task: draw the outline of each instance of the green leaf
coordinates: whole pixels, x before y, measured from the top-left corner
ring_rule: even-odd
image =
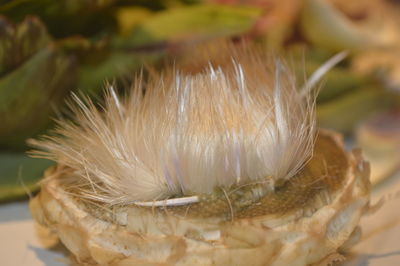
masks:
[[[325,74],[325,75],[322,79],[321,88],[318,95],[317,100],[318,104],[320,104],[333,100],[346,94],[359,89],[363,89],[363,87],[370,85],[375,82],[365,77],[358,75],[351,71],[347,68],[339,67],[335,67]],[[312,73],[318,69],[321,64],[317,64],[309,61],[305,63],[305,68],[306,76],[310,77]],[[298,76],[304,75],[304,69],[302,74]]]
[[[96,10],[109,7],[111,5],[116,1],[114,0],[13,0],[3,4],[2,5],[0,1],[0,13],[4,14],[17,20],[22,18],[30,14],[37,14],[43,16],[62,16],[68,14],[74,14],[81,13],[85,11],[89,11]]]
[[[114,80],[115,79],[127,79],[132,78],[134,73],[142,67],[144,63],[151,63],[160,57],[162,53],[154,53],[142,54],[132,53],[115,52],[111,53],[99,62],[83,64],[79,67],[79,78],[78,87],[81,91],[95,95],[99,93],[104,87],[105,82]]]
[[[75,60],[73,56],[65,56],[61,54],[53,47],[47,47],[36,54],[29,60],[12,72],[0,79],[0,115],[1,119],[0,128],[0,147],[8,147],[24,146],[24,140],[42,131],[50,123],[50,117],[68,92],[75,87],[76,78],[75,67]]]
[[[353,130],[357,123],[379,109],[386,108],[390,105],[392,96],[382,88],[370,87],[354,91],[336,99],[323,104],[318,105],[317,110],[317,116],[319,124],[322,127],[336,130],[345,133],[349,133]]]
[[[119,30],[122,34],[126,34],[130,32],[133,28],[141,23],[146,19],[152,15],[151,11],[145,8],[137,7],[122,7],[124,8],[119,8],[116,12],[116,17],[118,22]]]
[[[121,39],[119,44],[131,46],[134,45],[142,45],[154,43],[165,42],[192,41],[216,37],[223,37],[241,34],[249,30],[254,24],[256,20],[261,14],[261,10],[256,8],[246,7],[215,5],[194,5],[191,6],[169,9],[151,16],[133,31],[131,35],[125,39]]]
[[[115,21],[112,15],[112,8],[109,8],[116,0],[14,0],[0,6],[0,13],[14,22],[22,21],[27,16],[33,15],[38,17],[46,24],[48,29],[52,36],[62,38],[74,35],[94,36],[104,34],[104,31],[115,28]]]
[[[373,46],[375,41],[373,36],[362,31],[353,24],[338,10],[333,7],[328,1],[314,0],[305,0],[302,14],[300,20],[300,27],[306,39],[316,46],[325,48],[334,51],[340,51],[348,49],[353,50],[361,50]]]
[[[28,59],[38,51],[46,47],[50,43],[51,39],[45,27],[40,20],[34,17],[27,17],[20,23],[16,25],[11,24],[3,18],[0,18],[0,76],[6,72],[8,72],[14,69]]]
[[[37,183],[43,175],[44,170],[54,164],[52,161],[41,159],[36,159],[28,157],[25,153],[0,153],[0,202],[10,201],[27,196],[27,191],[34,192],[39,188]]]

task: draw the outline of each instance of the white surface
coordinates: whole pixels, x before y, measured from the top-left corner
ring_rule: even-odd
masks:
[[[27,202],[21,202],[4,205],[0,205],[0,265],[5,266],[57,266],[66,265],[65,255],[61,251],[57,251],[57,249],[62,250],[58,244],[57,246],[57,240],[46,231],[36,226],[30,216]]]
[[[27,202],[0,205],[0,266],[53,266],[66,265],[66,255],[65,251],[61,245],[57,244],[57,239],[44,229],[35,225],[30,216]],[[386,200],[385,204],[375,213],[362,219],[361,224],[363,231],[363,240],[353,248],[353,258],[344,265],[349,266],[396,266],[400,264],[400,174],[375,188],[371,202],[376,202],[383,196]]]

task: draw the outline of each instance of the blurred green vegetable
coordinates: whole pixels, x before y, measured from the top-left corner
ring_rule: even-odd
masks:
[[[29,194],[27,193],[36,191],[39,187],[37,182],[42,176],[45,169],[54,164],[53,162],[47,160],[30,158],[23,153],[10,153],[0,153],[0,203],[20,198]]]
[[[144,21],[144,20],[149,18],[153,13],[149,10],[145,8],[135,7],[123,7],[116,10],[116,17],[118,22],[119,30],[121,33],[125,35],[130,33],[132,29]]]
[[[49,122],[49,116],[53,114],[53,110],[61,103],[66,95],[76,83],[76,76],[75,61],[73,57],[60,54],[52,47],[47,47],[34,55],[33,57],[16,69],[0,79],[0,117],[2,117],[2,123],[0,123],[0,147],[10,148],[13,147],[24,147],[24,139],[39,133],[47,127]]]
[[[346,68],[340,67],[336,67],[331,70],[326,74],[322,80],[322,84],[317,99],[317,104],[322,104],[333,100],[333,101],[339,97],[351,92],[352,91],[357,90],[369,85],[372,81],[365,77],[356,74],[351,72]],[[307,62],[305,67],[305,71],[308,77],[321,65],[311,62]]]
[[[318,47],[326,48],[333,51],[354,50],[366,49],[376,44],[376,40],[369,34],[360,30],[354,25],[342,14],[338,10],[334,8],[325,0],[305,0],[303,10],[301,16],[301,28],[304,35],[313,44]]]
[[[93,95],[98,95],[102,90],[106,81],[112,81],[116,79],[124,80],[130,80],[134,75],[134,71],[142,68],[144,62],[150,64],[160,58],[162,54],[161,52],[147,54],[129,53],[120,52],[116,51],[109,54],[99,62],[93,63],[87,63],[79,65],[78,73],[79,77],[78,84],[80,90]]]
[[[0,13],[15,23],[20,21],[29,15],[34,15],[44,22],[52,36],[59,38],[66,37],[71,35],[78,34],[88,37],[92,37],[98,35],[104,35],[104,32],[110,32],[115,26],[115,21],[111,14],[112,10],[109,8],[116,0],[14,0],[0,5]]]
[[[259,9],[248,7],[235,7],[219,5],[194,5],[190,6],[170,9],[151,16],[134,28],[131,34],[127,37],[119,39],[118,44],[123,44],[123,46],[142,45],[158,43],[166,43],[189,42],[203,40],[218,37],[224,37],[241,34],[251,29],[255,22],[261,13]],[[126,26],[121,26],[123,27],[126,32]]]
[[[381,88],[373,87],[363,87],[346,94],[332,101],[318,105],[317,110],[317,118],[321,127],[333,129],[345,133],[350,133],[354,128],[357,122],[383,108],[387,108],[390,106],[391,98],[390,94],[389,94]]]
[[[45,48],[50,43],[51,39],[44,25],[35,17],[27,17],[20,23],[14,26],[4,18],[0,17],[0,76],[1,76],[17,67],[34,54],[41,49]]]

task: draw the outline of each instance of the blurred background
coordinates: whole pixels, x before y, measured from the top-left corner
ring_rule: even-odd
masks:
[[[27,197],[28,192],[35,192],[38,187],[37,183],[44,171],[52,162],[28,157],[26,140],[48,132],[54,125],[53,119],[65,111],[65,100],[74,92],[86,94],[99,100],[106,82],[112,82],[123,92],[136,72],[141,71],[143,66],[162,70],[165,61],[173,57],[190,58],[194,45],[224,39],[257,43],[262,47],[290,58],[300,81],[310,74],[335,53],[346,50],[350,55],[325,76],[317,102],[319,126],[342,132],[351,145],[362,147],[365,155],[372,163],[372,182],[377,184],[400,169],[400,1],[392,0],[303,0],[151,0],[0,0],[0,202],[6,202]]]
[[[29,149],[25,140],[50,132],[55,118],[68,113],[65,102],[73,92],[101,101],[106,82],[114,83],[122,95],[126,92],[136,72],[152,70],[161,71],[171,60],[193,61],[195,45],[217,42],[222,39],[255,43],[261,48],[280,55],[288,59],[301,82],[333,55],[344,50],[350,54],[324,77],[317,101],[317,114],[320,127],[337,130],[344,135],[349,148],[362,147],[364,156],[371,162],[373,190],[372,204],[382,198],[386,203],[376,214],[362,221],[363,239],[356,247],[354,259],[346,265],[399,265],[400,212],[397,211],[400,199],[400,0],[171,0],[0,0],[0,236],[0,253],[3,265],[64,265],[65,256],[58,252],[63,249],[46,233],[38,231],[30,217],[26,199],[38,190],[38,183],[45,169],[54,163],[46,160],[30,158],[26,153]]]

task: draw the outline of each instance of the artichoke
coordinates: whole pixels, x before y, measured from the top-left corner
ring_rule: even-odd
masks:
[[[316,136],[314,98],[310,85],[298,90],[293,75],[281,62],[272,63],[269,57],[245,48],[228,48],[227,58],[218,62],[211,60],[206,68],[194,75],[172,70],[145,82],[139,77],[134,84],[131,95],[122,101],[111,87],[108,91],[104,107],[100,111],[92,102],[76,99],[75,122],[61,121],[55,135],[30,142],[40,149],[34,155],[56,161],[58,165],[47,170],[38,196],[31,200],[30,209],[35,220],[54,231],[80,264],[85,265],[325,265],[345,259],[342,253],[360,238],[359,220],[369,206],[369,165],[361,158],[360,151],[346,152],[338,134],[322,130]]]

